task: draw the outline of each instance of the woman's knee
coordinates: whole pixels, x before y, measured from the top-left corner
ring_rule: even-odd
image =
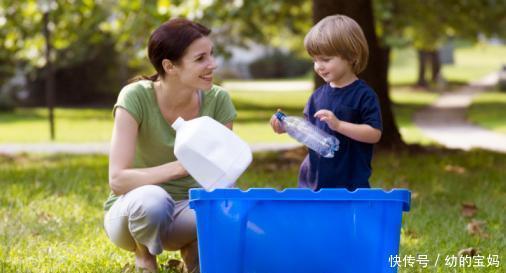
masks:
[[[146,220],[156,220],[160,218],[166,218],[172,222],[172,215],[174,211],[174,201],[166,191],[159,186],[151,185],[147,185],[134,189],[125,196],[128,201],[128,214],[130,220],[138,220],[141,218],[149,218]]]

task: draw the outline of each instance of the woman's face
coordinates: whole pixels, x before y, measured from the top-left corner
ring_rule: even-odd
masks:
[[[213,71],[217,68],[213,53],[213,42],[207,37],[203,37],[194,41],[187,49],[180,62],[175,67],[180,80],[186,86],[202,90],[207,90],[212,87]]]

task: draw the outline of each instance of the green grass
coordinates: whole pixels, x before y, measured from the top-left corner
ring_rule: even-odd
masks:
[[[101,142],[110,140],[112,129],[112,113],[111,109],[94,109],[88,108],[84,109],[76,108],[69,109],[65,108],[56,108],[54,112],[55,120],[55,133],[57,142],[67,142],[71,143],[88,142]],[[17,143],[46,142],[50,141],[49,132],[48,111],[44,108],[18,108],[13,112],[0,112],[0,143]]]
[[[485,128],[501,133],[506,134],[506,92],[492,91],[483,93],[474,98],[471,106],[468,113],[468,119],[475,124],[479,125]]]
[[[107,176],[107,156],[21,155],[14,157],[0,157],[0,253],[0,272],[120,272],[124,265],[133,262],[132,254],[115,247],[106,237],[102,227],[102,203],[108,195]],[[506,156],[483,151],[457,152],[433,150],[416,154],[380,152],[374,156],[372,186],[385,188],[408,187],[413,193],[412,210],[405,214],[401,240],[401,255],[428,254],[430,259],[435,259],[435,255],[456,255],[460,249],[471,247],[478,249],[481,255],[501,255],[501,268],[455,270],[440,264],[437,268],[422,269],[418,267],[409,270],[401,269],[400,273],[417,272],[485,272],[496,273],[503,272],[506,243],[504,229],[506,218],[503,210],[506,205],[506,185],[504,175]],[[281,189],[288,187],[296,187],[297,174],[300,157],[287,153],[264,153],[255,155],[254,162],[239,181],[240,188],[261,187],[271,187]],[[485,222],[485,231],[488,235],[468,235],[465,228],[470,219],[461,215],[460,208],[462,202],[474,202],[478,208],[478,213],[474,218]],[[159,261],[163,263],[172,258],[180,258],[176,252],[164,252]]]
[[[463,47],[459,47],[455,49],[454,57],[455,63],[452,65],[443,65],[443,76],[447,81],[458,82],[468,82],[479,79],[488,74],[499,70],[506,60],[503,56],[506,56],[506,46],[482,44],[477,44],[473,46]],[[415,49],[410,48],[404,49],[393,49],[391,56],[391,66],[389,72],[389,80],[391,84],[414,84],[417,79],[418,63]]]

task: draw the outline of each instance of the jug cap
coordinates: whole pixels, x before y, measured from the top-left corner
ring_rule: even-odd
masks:
[[[183,118],[179,117],[173,122],[174,123],[170,126],[173,126],[171,127],[177,131],[185,122],[185,120]]]
[[[275,114],[276,118],[280,121],[282,121],[286,116],[283,112],[279,111],[278,110]]]

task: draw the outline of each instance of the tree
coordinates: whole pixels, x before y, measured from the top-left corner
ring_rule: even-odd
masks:
[[[417,84],[421,86],[427,86],[426,69],[431,68],[431,81],[435,81],[442,77],[439,50],[449,39],[455,37],[471,41],[477,41],[478,35],[506,37],[506,6],[496,1],[482,0],[433,0],[419,1],[397,0],[375,0],[376,12],[382,43],[387,46],[402,46],[411,45],[418,51],[419,67]]]
[[[399,148],[404,146],[404,145],[394,118],[388,93],[389,92],[388,79],[389,56],[390,48],[380,47],[376,34],[372,2],[369,0],[342,1],[328,0],[313,0],[313,22],[317,22],[328,15],[339,14],[344,14],[354,19],[362,28],[367,39],[369,47],[369,59],[367,68],[359,76],[365,80],[376,92],[379,98],[382,112],[383,126],[383,133],[382,138],[379,144],[384,147],[393,148]],[[315,77],[315,86],[322,84],[320,77]]]

